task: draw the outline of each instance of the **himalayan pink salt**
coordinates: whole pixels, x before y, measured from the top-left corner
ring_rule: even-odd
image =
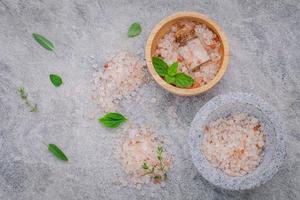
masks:
[[[95,79],[94,82],[94,95],[91,97],[96,100],[98,106],[102,112],[109,112],[116,111],[119,104],[122,99],[127,98],[137,93],[135,93],[147,80],[146,72],[144,67],[146,64],[143,60],[127,52],[121,52],[116,55],[112,57],[109,61],[104,64],[103,71],[94,74]]]
[[[143,129],[139,127],[132,126],[125,132],[127,132],[126,136],[121,139],[118,146],[116,153],[117,158],[119,159],[125,171],[133,182],[133,183],[137,185],[143,183],[147,183],[151,181],[155,182],[154,176],[164,176],[164,174],[169,168],[171,164],[171,159],[169,155],[163,150],[163,160],[159,161],[157,157],[157,152],[158,148],[163,146],[161,142],[153,134],[150,129]],[[159,171],[160,162],[164,165],[164,171]],[[145,162],[149,166],[149,170],[144,170],[143,166]],[[154,168],[153,173],[149,172]]]
[[[198,23],[191,21],[183,20],[171,26],[168,32],[159,40],[156,51],[155,50],[155,55],[160,57],[164,60],[169,64],[171,64],[177,61],[179,62],[179,70],[191,76],[195,81],[195,82],[192,88],[196,87],[200,87],[206,84],[214,78],[220,69],[222,56],[221,49],[221,43],[217,35],[210,29],[206,25]]]
[[[201,143],[201,150],[206,158],[213,166],[221,169],[227,174],[231,176],[242,176],[256,169],[262,159],[263,150],[265,143],[265,135],[263,132],[260,122],[255,117],[242,113],[235,113],[228,117],[224,118],[220,118],[215,121],[213,121],[203,127],[204,136]]]

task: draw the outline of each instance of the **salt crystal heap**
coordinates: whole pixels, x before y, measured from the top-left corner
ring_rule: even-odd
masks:
[[[226,118],[220,118],[210,123],[204,127],[204,139],[203,137],[201,148],[206,158],[213,166],[221,169],[230,176],[242,176],[256,169],[262,159],[262,155],[265,142],[265,135],[262,130],[260,122],[255,117],[242,113],[236,113]]]
[[[144,67],[147,64],[142,60],[132,55],[127,52],[120,52],[104,65],[103,72],[95,74],[94,87],[95,94],[93,96],[94,99],[96,99],[98,105],[103,112],[114,111],[117,109],[117,106],[123,98],[127,98],[135,91],[145,83],[147,79]]]
[[[143,129],[136,127],[131,127],[126,131],[128,131],[128,135],[120,140],[120,143],[116,152],[117,157],[121,162],[125,171],[130,177],[134,184],[148,183],[152,180],[156,183],[160,183],[164,178],[166,172],[169,168],[171,163],[170,157],[164,152],[163,152],[161,161],[158,159],[157,150],[162,145],[149,129]],[[144,167],[142,166],[146,163],[149,169],[142,168]],[[155,176],[159,176],[162,177],[158,180],[155,180]],[[161,166],[163,166],[163,170],[159,170]]]

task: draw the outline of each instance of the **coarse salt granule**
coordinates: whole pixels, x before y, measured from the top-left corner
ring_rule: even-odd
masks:
[[[97,100],[96,101],[102,112],[116,111],[118,105],[123,98],[127,98],[146,82],[147,78],[144,66],[146,65],[145,61],[140,59],[137,57],[132,55],[127,52],[121,52],[111,58],[111,60],[104,64],[104,68],[103,71],[95,74],[94,87],[94,94],[93,99]]]
[[[201,149],[207,159],[213,166],[221,169],[227,174],[231,176],[242,176],[256,169],[262,159],[263,150],[265,143],[265,135],[262,130],[261,124],[255,117],[242,113],[236,113],[224,118],[220,118],[204,126],[204,136],[201,145]]]

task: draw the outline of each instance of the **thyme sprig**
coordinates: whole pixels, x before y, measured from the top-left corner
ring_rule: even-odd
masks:
[[[154,182],[158,183],[166,179],[166,171],[165,166],[163,162],[163,148],[160,146],[158,146],[156,152],[156,157],[159,163],[153,166],[152,166],[146,162],[143,163],[142,167],[145,171],[146,172],[145,175],[149,173],[154,180]]]
[[[31,109],[30,112],[37,112],[37,104],[32,105],[28,100],[27,96],[28,98],[28,96],[24,88],[25,87],[20,87],[18,90],[18,91],[20,94],[21,98],[30,109]]]

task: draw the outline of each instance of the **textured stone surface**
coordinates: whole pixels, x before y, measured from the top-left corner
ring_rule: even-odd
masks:
[[[145,1],[85,0],[65,1],[30,1],[0,0],[0,195],[0,199],[10,200],[95,199],[249,199],[300,199],[300,124],[300,58],[299,54],[300,46],[300,4],[298,0],[276,1],[242,1],[234,0],[214,1],[210,0],[204,1]],[[148,185],[139,190],[118,185],[117,180],[124,175],[120,165],[112,156],[114,142],[122,133],[123,128],[112,131],[101,128],[96,119],[92,120],[85,116],[96,109],[95,102],[90,100],[91,86],[90,80],[94,71],[93,64],[102,65],[107,57],[123,48],[143,57],[146,40],[153,26],[162,18],[174,12],[185,10],[196,11],[206,14],[217,21],[227,34],[231,52],[231,58],[228,71],[220,83],[205,95],[185,98],[175,96],[165,92],[152,81],[141,89],[142,98],[131,101],[124,101],[121,110],[131,120],[149,124],[156,130],[158,135],[164,136],[170,143],[167,148],[174,156],[174,162],[166,186],[162,188],[156,185]],[[270,182],[253,190],[242,192],[229,192],[217,189],[206,182],[198,173],[192,162],[187,142],[189,126],[196,112],[212,97],[233,91],[249,92],[260,96],[275,107],[283,117],[287,127],[287,159],[279,172]],[[24,86],[28,91],[30,101],[38,103],[39,113],[30,113],[16,92],[19,86]],[[53,157],[42,142],[60,145],[70,159],[70,163],[63,163]],[[38,32],[48,37],[55,44],[55,54],[40,47],[32,38],[32,32]],[[135,38],[127,38],[127,28],[133,21],[140,21],[143,27],[143,33]],[[65,82],[61,88],[53,88],[48,77],[50,73],[59,73]]]
[[[196,115],[191,125],[189,142],[191,149],[191,154],[196,167],[198,168],[199,172],[204,178],[217,187],[232,190],[240,190],[251,189],[267,182],[275,175],[282,164],[286,155],[285,144],[286,135],[284,123],[279,115],[274,108],[273,108],[261,98],[249,93],[228,93],[228,94],[215,97],[202,107]],[[242,176],[231,177],[226,174],[221,170],[214,167],[207,161],[204,154],[199,151],[203,134],[203,127],[209,123],[218,119],[227,117],[233,113],[245,113],[258,119],[262,125],[264,134],[266,135],[266,142],[264,148],[262,161],[254,171]]]

